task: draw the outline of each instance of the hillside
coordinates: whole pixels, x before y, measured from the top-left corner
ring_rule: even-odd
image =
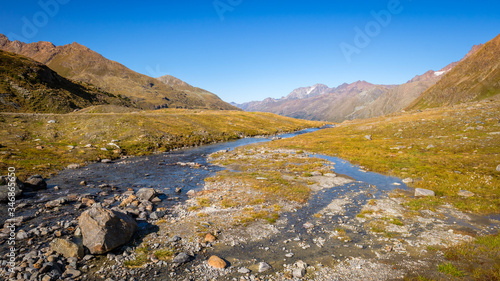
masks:
[[[88,84],[75,82],[60,76],[45,65],[20,55],[0,50],[0,111],[7,112],[36,112],[65,113],[95,105],[109,104],[132,107],[131,102],[124,98],[118,97],[98,89]]]
[[[468,57],[447,73],[443,77],[440,81],[426,91],[407,108],[409,109],[418,109],[457,104],[470,101],[476,101],[498,95],[500,92],[500,34],[498,36],[484,45],[476,52]]]
[[[134,72],[118,62],[112,61],[82,45],[75,43],[62,46],[56,46],[49,42],[39,42],[28,44],[17,41],[9,41],[7,37],[0,34],[0,49],[27,56],[46,65],[63,77],[95,85],[105,91],[130,98],[133,103],[142,108],[148,109],[172,107],[177,108],[199,108],[233,110],[237,109],[225,102],[213,94],[205,91],[195,92],[186,89],[182,86],[165,84],[154,78]]]

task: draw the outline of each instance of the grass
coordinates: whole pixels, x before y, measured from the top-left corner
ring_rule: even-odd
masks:
[[[500,135],[494,133],[500,131],[499,115],[500,101],[485,101],[480,103],[465,104],[452,107],[425,110],[421,112],[398,113],[389,116],[362,120],[346,121],[335,128],[323,130],[289,139],[278,140],[267,145],[269,149],[282,148],[301,150],[344,158],[352,163],[362,165],[368,170],[402,178],[410,177],[415,181],[409,186],[435,190],[437,197],[430,198],[412,199],[407,206],[414,210],[431,209],[446,203],[452,204],[460,210],[480,214],[500,213],[500,174],[495,170],[500,158]],[[475,196],[468,198],[462,198],[456,194],[462,189],[474,192]],[[372,135],[373,141],[365,140],[364,135]],[[390,149],[395,147],[405,147],[398,149]]]
[[[187,110],[177,109],[115,113],[90,113],[90,109],[79,113],[61,114],[28,114],[0,113],[0,170],[6,171],[8,167],[15,167],[17,175],[22,179],[34,174],[40,174],[47,177],[73,163],[84,165],[97,160],[107,158],[114,159],[126,155],[146,155],[151,153],[168,151],[177,148],[188,147],[216,142],[234,140],[245,136],[270,135],[323,125],[319,122],[299,120],[266,113],[254,113],[235,111]],[[114,140],[120,148],[107,145]],[[69,150],[68,145],[76,145],[74,149]],[[48,120],[56,120],[56,123],[48,124]],[[87,143],[93,146],[87,148]],[[107,151],[100,150],[107,147]]]
[[[461,272],[465,273],[470,276],[475,280],[500,280],[500,234],[492,235],[480,237],[476,237],[474,241],[449,248],[444,251],[446,259],[460,266]]]
[[[155,250],[154,254],[157,259],[165,261],[170,259],[175,253],[176,252],[171,249],[164,249],[156,251]]]
[[[446,263],[438,265],[438,271],[455,277],[463,277],[464,275],[464,273],[456,268],[452,263]]]
[[[279,220],[279,214],[276,212],[270,212],[266,210],[263,210],[257,211],[253,208],[248,208],[243,210],[242,214],[239,216],[235,217],[236,224],[239,225],[247,226],[248,224],[257,220],[263,220],[268,222],[269,223],[275,223],[278,218]]]

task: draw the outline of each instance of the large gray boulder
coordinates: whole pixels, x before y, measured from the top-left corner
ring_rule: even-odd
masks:
[[[19,198],[22,195],[24,186],[22,182],[17,178],[15,180],[15,184],[13,192],[9,190],[8,182],[9,184],[9,178],[6,176],[1,176],[0,179],[0,202],[5,202],[9,201],[9,197],[12,197],[13,194],[15,198]]]
[[[123,245],[130,241],[137,229],[137,224],[133,218],[123,213],[103,208],[98,205],[94,205],[92,208],[83,212],[79,218],[79,225],[83,238],[83,244],[89,249],[92,254],[103,254]]]

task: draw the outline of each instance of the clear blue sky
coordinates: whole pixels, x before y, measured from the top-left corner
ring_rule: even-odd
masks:
[[[323,83],[331,87],[360,80],[381,84],[400,84],[430,69],[437,70],[463,57],[474,44],[485,43],[500,33],[500,1],[432,1],[402,0],[338,1],[334,0],[284,1],[260,0],[134,1],[54,0],[28,1],[19,0],[0,2],[0,31],[11,39],[21,39],[26,42],[49,41],[61,46],[76,41],[138,72],[156,77],[168,73],[193,85],[212,91],[226,101],[242,102],[286,95],[297,87]],[[378,12],[382,10],[389,11],[392,20],[377,26],[372,11]],[[371,34],[370,42],[355,41],[356,26],[363,30],[368,26]],[[340,47],[343,42],[358,50],[347,60]],[[39,3],[51,3],[45,11]],[[32,23],[37,30],[26,28]],[[388,5],[396,5],[391,10]]]

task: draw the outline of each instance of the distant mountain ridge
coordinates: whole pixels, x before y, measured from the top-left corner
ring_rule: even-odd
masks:
[[[29,57],[46,65],[63,77],[95,85],[106,92],[127,97],[137,106],[144,109],[150,109],[167,107],[186,108],[203,108],[212,109],[235,110],[236,108],[223,101],[214,94],[199,88],[195,88],[180,80],[175,83],[168,84],[154,78],[132,71],[120,63],[110,60],[82,45],[75,42],[67,45],[57,46],[49,42],[39,42],[27,44],[17,41],[11,41],[5,36],[0,33],[0,49]]]
[[[278,99],[268,98],[262,101],[256,101],[240,104],[233,104],[246,111],[261,111],[274,113],[290,117],[337,122],[359,118],[368,118],[380,116],[403,110],[408,106],[424,92],[440,80],[455,67],[481,49],[483,45],[475,45],[463,59],[458,62],[454,62],[437,71],[430,70],[421,75],[417,75],[406,83],[399,85],[375,85],[362,80],[349,84],[345,83],[337,87],[330,88],[322,83],[309,87],[298,88],[285,97]]]

